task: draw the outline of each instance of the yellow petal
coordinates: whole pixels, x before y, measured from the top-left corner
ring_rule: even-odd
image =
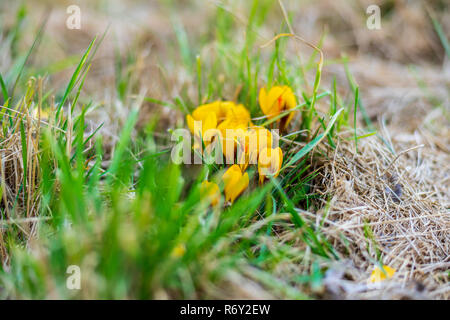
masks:
[[[222,139],[222,143],[223,153],[225,157],[226,157],[228,161],[234,161],[234,156],[236,149],[247,129],[247,126],[240,123],[233,123],[233,120],[227,119],[221,123],[218,127],[221,133]],[[227,149],[227,144],[229,145]]]
[[[212,206],[216,206],[220,201],[220,191],[219,187],[216,183],[207,181],[206,180],[202,182],[200,189],[200,193],[202,198],[205,199],[210,202]]]
[[[222,102],[220,102],[218,110],[217,115],[218,122],[225,120],[226,116],[231,108],[235,105],[234,102],[226,101]]]
[[[209,113],[204,120],[202,124],[202,136],[207,130],[211,129],[215,129],[217,126],[217,118],[215,113]]]
[[[183,256],[185,254],[186,250],[185,245],[183,244],[178,244],[178,245],[174,247],[171,253],[171,256],[175,258],[179,258]]]
[[[260,152],[258,160],[258,166],[259,180],[261,184],[267,176],[277,177],[283,161],[283,154],[281,148],[278,147],[274,149],[270,148],[265,148]]]
[[[277,166],[272,168],[276,173],[275,172],[275,177],[277,177],[281,168],[283,161],[283,153],[280,147],[278,147],[275,149],[275,153],[277,157],[278,155],[278,160],[276,165]]]
[[[297,104],[295,96],[292,91],[291,88],[287,87],[283,95],[283,99],[285,103],[284,108],[285,109],[281,111],[285,111],[293,109],[297,106]],[[291,121],[294,116],[296,111],[291,111],[288,115],[284,117],[284,121],[283,122],[284,124],[282,130],[286,130],[287,127]]]
[[[267,104],[268,102],[269,115],[270,113],[273,117],[279,114],[282,110],[284,103],[283,95],[285,91],[285,87],[278,86],[274,86],[269,90]]]
[[[235,185],[239,180],[242,175],[241,170],[238,165],[232,165],[224,174],[222,178],[223,181],[225,186],[224,187],[225,197],[227,201],[229,201],[233,192],[233,189]]]
[[[249,111],[241,104],[237,105],[235,105],[230,108],[227,113],[226,118],[226,119],[231,127],[234,128],[239,127],[243,127],[248,128],[250,123],[251,123],[251,117]]]
[[[220,103],[218,102],[212,102],[214,103],[210,103],[198,106],[192,113],[193,118],[196,120],[204,120],[211,113],[213,113],[217,115],[219,109]]]
[[[258,153],[264,149],[265,148],[272,148],[273,139],[272,135],[270,131],[262,127],[255,128],[257,135]]]
[[[258,155],[261,150],[269,146],[270,148],[272,145],[272,136],[270,132],[266,129],[262,127],[255,127],[245,131],[243,135],[239,137],[238,142],[238,150],[241,154],[239,163],[243,172],[244,172],[249,164],[257,164],[258,159]]]
[[[284,88],[285,88],[283,95],[283,98],[286,104],[286,110],[295,108],[297,104],[295,96],[290,87],[285,86]]]
[[[224,191],[226,200],[232,202],[248,187],[249,181],[248,173],[242,174],[240,167],[237,165],[232,165],[224,174],[222,178],[225,185]]]
[[[221,138],[222,136],[221,142],[223,151],[223,155],[228,159],[232,159],[233,158],[234,150],[234,143],[231,138],[230,139],[227,135],[227,129],[229,129],[229,122],[230,121],[226,120],[217,126],[219,127],[217,127],[221,133]],[[227,141],[230,140],[228,143],[232,143],[232,147],[228,149],[230,154],[227,154]]]
[[[377,265],[374,269],[371,274],[369,281],[370,282],[372,283],[384,281],[384,280],[392,278],[396,271],[395,269],[390,267],[386,265],[383,265],[383,267],[384,273]]]
[[[257,159],[259,150],[258,135],[258,130],[252,129],[248,131],[247,131],[244,139],[243,146],[243,150],[245,154],[246,165],[242,167],[243,171],[247,168],[248,164],[257,164]]]
[[[226,117],[227,114],[231,107],[235,105],[232,101],[217,101],[199,106],[193,111],[192,115],[195,120],[204,120],[209,114],[214,113],[216,117],[218,123],[222,122]]]
[[[259,104],[263,114],[268,115],[269,108],[268,105],[267,100],[268,98],[266,89],[263,86],[260,90],[259,95]]]
[[[194,133],[194,121],[195,121],[193,117],[191,115],[187,115],[186,118],[187,123],[189,130],[190,128],[191,133]]]
[[[240,178],[237,182],[233,189],[230,201],[232,202],[242,193],[243,193],[248,186],[249,184],[249,177],[247,172],[245,172]]]

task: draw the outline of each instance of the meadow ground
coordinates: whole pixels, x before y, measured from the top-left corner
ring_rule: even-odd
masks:
[[[0,183],[0,297],[4,299],[32,298],[195,299],[273,298],[278,299],[448,299],[450,295],[450,44],[450,10],[447,1],[375,1],[381,12],[380,29],[370,30],[367,24],[369,1],[296,0],[144,1],[7,1],[0,2]],[[260,183],[259,165],[250,165],[237,175],[249,174],[248,187],[222,178],[230,166],[218,164],[176,165],[171,159],[174,129],[188,128],[188,118],[200,105],[219,100],[245,105],[236,118],[240,121],[249,113],[253,126],[281,129],[280,146],[284,158],[277,176]],[[295,103],[275,117],[265,112],[261,88],[291,87]],[[75,11],[66,11],[71,4],[80,9],[81,28],[69,29],[65,23]],[[202,181],[218,182],[219,199],[205,198]],[[79,290],[70,286],[77,272],[81,273]],[[385,265],[395,270],[394,275],[380,271]],[[374,270],[383,281],[370,281]],[[226,201],[237,192],[235,202]]]

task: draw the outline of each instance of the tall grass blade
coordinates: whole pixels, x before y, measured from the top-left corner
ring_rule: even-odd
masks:
[[[342,108],[341,109],[337,111],[333,117],[331,119],[325,131],[316,137],[311,141],[304,147],[293,156],[288,162],[288,163],[283,166],[282,170],[298,161],[308,153],[316,146],[320,143],[323,138],[327,135],[336,121],[341,112],[345,109]]]

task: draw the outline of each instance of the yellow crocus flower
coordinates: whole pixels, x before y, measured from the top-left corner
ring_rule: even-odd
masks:
[[[210,202],[212,206],[217,206],[220,202],[220,198],[221,196],[219,187],[216,183],[207,181],[206,180],[201,183],[200,190],[201,198],[206,200]]]
[[[271,119],[288,110],[294,109],[297,104],[295,96],[293,93],[291,88],[287,86],[274,86],[268,92],[264,87],[260,89],[259,98],[259,102],[262,112],[270,119]],[[294,110],[287,115],[282,118],[277,120],[280,125],[280,129],[284,131],[287,127],[294,115]]]
[[[222,178],[225,186],[224,188],[225,196],[226,200],[232,202],[248,187],[249,183],[249,177],[247,172],[243,173],[238,165],[232,165],[224,174]]]
[[[392,278],[396,271],[397,270],[386,265],[383,265],[383,267],[384,273],[377,265],[373,270],[369,279],[369,282],[374,283],[384,281],[384,280]]]
[[[260,183],[263,183],[266,177],[270,176],[277,177],[283,161],[283,154],[281,148],[278,147],[273,149],[271,148],[265,148],[260,152],[258,160],[258,167],[259,179]]]

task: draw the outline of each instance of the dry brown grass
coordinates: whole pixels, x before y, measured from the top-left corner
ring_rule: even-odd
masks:
[[[36,222],[40,219],[39,214],[40,199],[39,188],[39,179],[40,171],[38,154],[41,125],[50,125],[41,118],[40,106],[35,107],[38,111],[35,115],[30,111],[32,98],[37,87],[42,87],[41,79],[30,79],[28,83],[28,92],[19,102],[17,108],[2,107],[2,119],[12,124],[0,130],[0,138],[2,142],[0,148],[0,165],[1,197],[0,206],[4,215],[1,216],[0,227],[0,253],[1,261],[8,262],[8,257],[4,239],[5,234],[3,228],[6,224],[15,226],[20,237],[27,240],[36,235]]]
[[[320,174],[313,184],[317,192],[326,195],[332,195],[328,210],[317,211],[316,218],[318,224],[325,215],[323,231],[331,240],[333,245],[350,261],[348,268],[340,276],[340,285],[333,268],[329,272],[331,278],[327,280],[340,288],[343,295],[350,298],[372,297],[376,296],[386,298],[399,294],[408,297],[416,297],[419,292],[405,290],[413,283],[417,283],[417,287],[424,291],[420,293],[427,297],[435,297],[448,298],[449,290],[448,282],[450,226],[447,201],[450,188],[448,177],[443,176],[441,170],[449,170],[449,154],[440,154],[441,159],[436,162],[436,153],[429,152],[431,147],[420,145],[396,156],[376,137],[360,140],[356,156],[354,144],[342,139],[335,150],[329,150],[329,159],[325,160],[318,169]],[[381,253],[383,263],[398,269],[393,282],[375,292],[370,291],[364,283],[377,260],[377,250]],[[345,285],[344,275],[355,281],[358,285]],[[373,236],[368,236],[367,231],[369,227]],[[337,290],[331,286],[332,291]]]

